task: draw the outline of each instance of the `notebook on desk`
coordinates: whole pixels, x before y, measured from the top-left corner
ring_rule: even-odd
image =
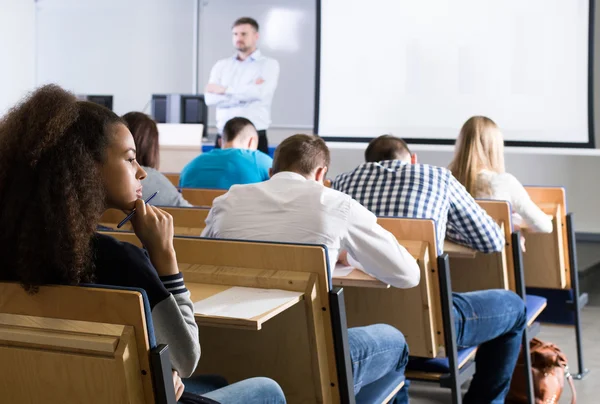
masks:
[[[228,289],[194,303],[194,313],[207,316],[214,316],[231,318],[248,319],[254,318],[288,303],[292,300],[298,299],[304,294],[300,292],[275,289],[248,288],[246,287],[232,287]]]

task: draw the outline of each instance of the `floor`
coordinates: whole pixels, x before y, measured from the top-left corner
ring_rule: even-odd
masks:
[[[590,371],[586,378],[575,382],[579,404],[594,404],[600,402],[598,394],[598,378],[600,374],[600,347],[594,343],[600,340],[600,268],[589,269],[581,279],[581,291],[589,294],[589,302],[582,312],[583,340],[585,365]],[[572,371],[577,369],[574,331],[572,327],[555,326],[543,324],[538,337],[543,340],[552,342],[559,346],[566,354],[569,360]],[[412,404],[444,404],[451,403],[450,396],[447,390],[425,383],[412,383],[410,393]],[[570,403],[570,392],[566,388],[559,403]]]

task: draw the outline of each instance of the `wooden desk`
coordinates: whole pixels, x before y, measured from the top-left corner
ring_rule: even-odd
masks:
[[[391,286],[358,269],[354,269],[351,273],[346,276],[340,277],[333,277],[333,285],[336,286],[357,287],[374,288],[388,288]],[[413,240],[398,240],[401,245],[405,247],[410,254],[419,262],[420,259],[422,263],[427,250],[427,243]]]
[[[444,252],[447,253],[450,258],[475,258],[477,251],[469,247],[465,246],[446,240],[444,243]]]
[[[346,276],[340,277],[333,277],[333,285],[336,286],[358,287],[381,288],[388,288],[391,286],[369,275],[358,269],[354,269],[351,273]]]
[[[279,306],[274,309],[261,314],[250,319],[213,316],[209,316],[196,313],[194,315],[196,322],[199,326],[214,326],[247,330],[260,330],[263,323],[276,316],[304,299],[304,295],[301,295],[290,299],[285,303]],[[190,292],[192,302],[196,303],[223,291],[230,289],[233,286],[209,284],[195,283],[187,282],[186,287]]]
[[[528,286],[548,288],[556,288],[561,289],[570,287],[569,267],[568,258],[568,244],[562,212],[563,209],[560,203],[547,202],[549,203],[539,203],[538,206],[549,216],[553,226],[552,232],[548,234],[534,232],[530,230],[525,226],[521,227],[526,241],[526,250],[523,254],[526,284]]]
[[[505,240],[503,248],[500,252],[487,253],[480,253],[473,249],[447,241],[444,245],[444,250],[450,258],[450,272],[453,292],[467,292],[491,289],[497,289],[514,290],[514,266],[512,252],[511,213],[510,206],[506,201],[484,200],[477,200],[477,202],[495,222],[499,225]]]

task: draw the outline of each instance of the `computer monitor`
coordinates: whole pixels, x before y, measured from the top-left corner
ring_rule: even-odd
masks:
[[[204,123],[206,120],[207,111],[207,107],[205,103],[203,95],[181,95],[181,123]]]
[[[204,100],[204,96],[200,94],[190,95],[192,94],[152,94],[151,111],[152,116],[157,123],[163,123],[203,124],[203,137],[207,137],[208,115],[208,109]]]
[[[152,113],[152,116],[157,123],[167,123],[168,119],[167,118],[167,95],[152,95],[152,105],[151,109]]]
[[[95,103],[103,106],[111,110],[112,112],[113,108],[113,96],[111,95],[86,95],[85,98],[87,101]]]

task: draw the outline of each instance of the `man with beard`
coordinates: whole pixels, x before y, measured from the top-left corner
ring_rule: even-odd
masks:
[[[259,35],[259,25],[253,18],[243,17],[235,21],[232,28],[232,40],[237,53],[231,57],[218,61],[211,70],[209,81],[205,88],[205,101],[207,105],[213,105],[217,107],[216,113],[217,127],[219,134],[216,147],[220,147],[220,139],[225,123],[233,117],[244,117],[251,121],[256,128],[259,136],[258,150],[268,154],[268,143],[266,131],[271,122],[270,112],[273,96],[277,85],[279,74],[279,64],[276,60],[263,56],[257,46]]]

